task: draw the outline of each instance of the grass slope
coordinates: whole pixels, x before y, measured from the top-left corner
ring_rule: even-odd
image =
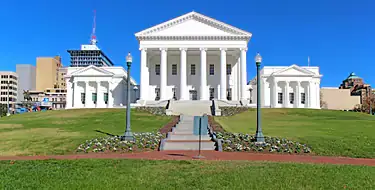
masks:
[[[78,109],[76,110],[67,110],[29,113],[0,118],[0,156],[9,155],[55,154],[71,153],[82,143],[86,140],[106,135],[95,131],[96,130],[116,135],[122,135],[125,129],[125,109]],[[157,116],[142,112],[132,110],[131,115],[131,126],[133,132],[155,132],[172,119],[167,116]]]
[[[336,165],[323,165],[301,164],[253,162],[240,161],[236,162],[222,161],[158,161],[136,160],[50,160],[46,161],[16,161],[13,165],[8,161],[0,161],[0,189],[7,189],[195,189],[281,189],[360,189],[374,189],[375,185],[371,180],[375,175],[375,167]]]
[[[278,137],[282,137],[301,142],[306,143],[312,146],[314,152],[319,155],[326,155],[375,158],[375,117],[367,114],[360,113],[325,110],[295,109],[262,109],[262,126],[264,135]],[[256,130],[256,110],[252,109],[248,111],[229,117],[217,117],[214,119],[224,127],[227,131],[234,132],[249,133],[254,134]]]

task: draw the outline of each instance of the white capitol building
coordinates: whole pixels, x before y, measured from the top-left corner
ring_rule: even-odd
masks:
[[[131,78],[132,92],[131,98],[134,106],[146,106],[165,105],[168,100],[175,100],[172,102],[209,102],[213,99],[223,106],[241,105],[246,106],[256,106],[256,83],[255,78],[248,83],[247,71],[247,54],[248,44],[253,34],[195,12],[192,12],[134,34],[139,42],[139,48],[141,52],[140,73],[140,86]],[[272,107],[320,108],[320,84],[321,76],[318,67],[301,67],[294,64],[288,67],[271,67],[265,66],[261,71],[262,107]],[[67,84],[67,108],[121,107],[126,104],[126,70],[121,67],[100,67],[90,66],[85,68],[79,67],[70,67],[66,76]],[[248,55],[251,61],[255,55]],[[251,68],[256,68],[252,60]]]

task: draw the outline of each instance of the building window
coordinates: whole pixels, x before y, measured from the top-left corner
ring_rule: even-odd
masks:
[[[104,93],[104,101],[106,105],[108,102],[108,93]]]
[[[173,95],[173,99],[176,100],[177,100],[176,93],[176,88],[172,88]]]
[[[214,64],[210,64],[209,67],[209,73],[210,75],[214,75]]]
[[[305,98],[306,100],[305,94],[306,93],[301,93],[301,104],[305,104]]]
[[[155,95],[156,95],[155,99],[156,101],[160,100],[160,88],[155,88]]]
[[[173,64],[172,67],[172,75],[177,75],[177,64]]]
[[[156,64],[158,65],[155,65],[155,71],[156,75],[160,75],[160,64]]]
[[[278,93],[278,104],[282,104],[283,102],[283,93]]]
[[[85,93],[81,93],[81,100],[82,104],[85,104],[85,95],[86,97]]]
[[[195,65],[196,66],[195,64],[191,64],[191,68],[190,72],[191,70],[191,75],[195,75],[196,71]]]
[[[227,75],[231,75],[231,64],[227,64],[226,67],[226,71]]]
[[[289,93],[289,100],[290,104],[294,104],[294,93]]]
[[[97,101],[97,93],[92,93],[92,100],[94,103],[95,105]]]

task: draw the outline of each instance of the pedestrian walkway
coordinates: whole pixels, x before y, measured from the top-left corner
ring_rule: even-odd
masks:
[[[201,155],[206,157],[200,160],[233,160],[256,161],[286,162],[305,163],[335,164],[362,165],[375,166],[375,159],[356,158],[340,157],[315,156],[301,155],[270,154],[266,154],[242,152],[229,152],[207,151],[202,151]],[[60,160],[65,159],[71,160],[80,159],[135,159],[158,160],[194,160],[194,157],[199,153],[196,151],[149,151],[151,152],[129,153],[122,153],[124,154],[116,153],[91,153],[87,154],[65,155],[41,156],[6,156],[0,157],[0,160],[39,160],[56,159]]]

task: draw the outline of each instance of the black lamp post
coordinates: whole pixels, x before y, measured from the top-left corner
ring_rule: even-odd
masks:
[[[130,53],[131,52],[129,52],[126,58],[127,68],[127,98],[126,115],[126,128],[124,136],[123,135],[122,140],[131,141],[135,141],[135,139],[132,132],[131,133],[130,120],[130,109],[131,111],[130,104],[130,96],[131,92],[130,87],[130,72],[132,61],[132,57]]]
[[[260,56],[259,51],[255,57],[256,66],[257,70],[257,128],[255,138],[257,143],[264,143],[265,141],[264,136],[262,132],[261,121],[261,96],[260,77],[260,67],[262,59],[261,54]]]

